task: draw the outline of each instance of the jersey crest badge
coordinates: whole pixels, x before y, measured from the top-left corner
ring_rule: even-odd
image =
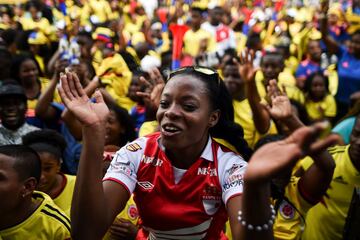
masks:
[[[128,209],[128,216],[133,220],[137,218],[138,218],[139,214],[138,216],[138,211],[136,207],[136,205],[132,204],[131,204]]]
[[[127,144],[126,149],[132,152],[135,152],[142,149],[139,145],[140,144],[134,143],[128,145]]]
[[[295,215],[295,210],[293,206],[287,202],[285,201],[283,201],[280,206],[279,209],[280,215],[285,219],[293,219]]]
[[[202,201],[205,212],[209,215],[213,215],[217,212],[221,205],[222,200],[221,197],[221,191],[217,189],[214,185],[211,184],[210,186],[206,186],[204,190],[203,191]]]

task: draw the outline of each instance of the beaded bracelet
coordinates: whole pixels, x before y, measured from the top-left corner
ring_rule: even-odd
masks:
[[[242,211],[239,211],[238,214],[238,220],[241,224],[242,226],[247,228],[249,230],[254,230],[254,229],[259,232],[265,230],[269,230],[270,228],[274,223],[275,218],[276,214],[274,207],[270,204],[271,213],[271,217],[270,218],[267,222],[267,223],[260,225],[253,225],[246,222],[242,217]]]

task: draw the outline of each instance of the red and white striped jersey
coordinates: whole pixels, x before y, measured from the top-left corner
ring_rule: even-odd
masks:
[[[229,198],[242,193],[243,189],[243,177],[247,164],[242,157],[231,151],[209,138],[208,142],[199,159],[192,164],[182,176],[179,181],[175,181],[174,174],[174,169],[170,161],[165,154],[164,149],[159,143],[159,132],[145,137],[141,138],[125,146],[116,153],[103,181],[110,180],[115,181],[123,185],[130,193],[134,193],[134,197],[144,228],[149,239],[218,239],[227,219],[227,215],[225,207]]]

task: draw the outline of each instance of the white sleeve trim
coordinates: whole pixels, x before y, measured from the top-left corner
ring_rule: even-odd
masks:
[[[220,148],[218,151],[218,168],[219,178],[222,189],[222,200],[226,206],[228,200],[233,196],[237,195],[242,194],[243,190],[243,179],[247,166],[247,162],[240,156],[232,152],[222,152]]]

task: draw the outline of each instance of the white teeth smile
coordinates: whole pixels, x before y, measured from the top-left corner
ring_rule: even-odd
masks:
[[[166,126],[165,125],[164,130],[169,131],[178,131],[179,129],[175,127],[170,126]]]

